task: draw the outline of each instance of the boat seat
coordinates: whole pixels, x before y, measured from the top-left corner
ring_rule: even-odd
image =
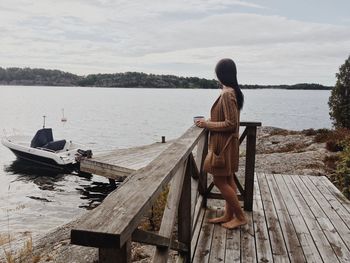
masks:
[[[48,143],[41,147],[42,148],[54,151],[59,151],[63,149],[64,149],[64,148],[66,144],[66,140],[56,140],[58,141],[53,141]]]

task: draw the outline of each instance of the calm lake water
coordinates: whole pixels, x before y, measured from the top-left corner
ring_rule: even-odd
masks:
[[[0,86],[0,133],[22,133],[33,135],[42,125],[42,116],[47,115],[46,127],[53,127],[54,138],[61,139],[65,138],[85,144],[96,153],[103,150],[115,148],[122,148],[152,143],[159,140],[163,135],[170,139],[178,137],[192,125],[192,117],[196,115],[208,116],[211,105],[219,94],[219,90],[149,89],[130,89],[63,87],[32,87]],[[30,166],[15,162],[15,156],[7,149],[0,144],[0,237],[9,233],[18,234],[28,231],[34,234],[40,234],[77,217],[89,209],[97,205],[108,192],[108,180],[98,176],[81,176],[39,171]],[[241,121],[260,121],[266,126],[274,126],[298,130],[309,128],[331,128],[331,123],[329,119],[327,102],[331,91],[285,90],[265,90],[243,90],[246,101],[241,116]],[[63,108],[68,121],[64,123],[60,122]]]

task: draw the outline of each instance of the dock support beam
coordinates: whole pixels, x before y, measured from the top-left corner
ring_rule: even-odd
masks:
[[[245,173],[244,196],[244,210],[247,211],[252,211],[253,205],[253,201],[254,179],[255,166],[256,144],[256,135],[257,127],[255,126],[248,126],[246,127],[247,131],[246,154]]]

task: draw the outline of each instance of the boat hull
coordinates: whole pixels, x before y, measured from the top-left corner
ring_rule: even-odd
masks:
[[[34,163],[41,165],[44,165],[48,167],[62,170],[69,171],[79,170],[79,163],[71,163],[63,165],[61,165],[56,162],[52,159],[41,156],[40,156],[26,152],[24,152],[10,148],[10,149],[15,155],[18,159],[22,159]]]

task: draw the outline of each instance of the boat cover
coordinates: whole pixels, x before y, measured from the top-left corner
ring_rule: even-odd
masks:
[[[66,140],[57,140],[59,141],[54,141],[50,142],[43,146],[41,147],[47,149],[54,151],[59,151],[63,149],[66,143]]]
[[[31,147],[35,148],[39,147],[42,147],[50,142],[54,141],[53,140],[53,136],[52,129],[50,128],[45,128],[38,130],[31,142],[30,148]]]

